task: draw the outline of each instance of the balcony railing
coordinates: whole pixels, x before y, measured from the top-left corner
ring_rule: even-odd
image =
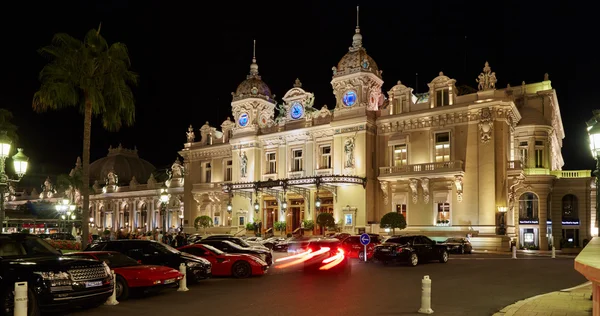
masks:
[[[545,168],[523,168],[522,162],[518,160],[514,161],[507,161],[507,167],[508,171],[523,171],[525,175],[552,175],[558,178],[587,178],[591,177],[591,170],[552,170]]]
[[[552,172],[550,173],[558,178],[587,178],[591,177],[591,170],[558,170],[554,171],[550,171]]]
[[[391,175],[416,174],[423,174],[443,172],[449,172],[464,171],[463,166],[463,161],[459,160],[455,160],[457,161],[439,162],[407,165],[401,166],[384,167],[380,167],[380,176]]]

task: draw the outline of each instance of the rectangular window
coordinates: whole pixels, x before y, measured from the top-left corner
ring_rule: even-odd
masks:
[[[206,163],[205,166],[205,182],[207,183],[211,182],[211,163]]]
[[[320,146],[320,161],[319,168],[322,169],[328,169],[332,168],[331,147],[330,145],[323,145],[325,146]]]
[[[403,166],[407,165],[407,145],[405,144],[401,144],[399,145],[395,145],[393,148],[393,166],[400,167],[398,166]]]
[[[435,162],[446,162],[450,161],[450,132],[439,133],[435,134]]]
[[[438,224],[448,224],[450,220],[450,204],[448,203],[438,203],[437,206],[437,217],[436,219]]]
[[[544,167],[543,160],[543,149],[537,149],[536,147],[535,152],[535,168],[542,168]]]
[[[445,106],[449,105],[449,90],[447,89],[441,89],[436,92],[436,106]]]
[[[243,216],[239,216],[239,226],[244,226],[245,224],[245,217]]]
[[[294,172],[303,170],[303,151],[300,149],[296,149],[292,151],[292,155],[293,159],[292,164],[292,171]]]
[[[276,154],[275,152],[271,152],[266,154],[267,162],[267,174],[273,174],[277,173],[277,165]]]
[[[519,149],[519,153],[521,161],[524,167],[527,168],[528,166],[528,151],[527,147],[520,147]]]
[[[227,160],[225,166],[225,171],[224,180],[227,181],[232,181],[232,160]]]
[[[404,217],[406,221],[407,211],[407,205],[405,204],[396,204],[396,212],[404,216]]]

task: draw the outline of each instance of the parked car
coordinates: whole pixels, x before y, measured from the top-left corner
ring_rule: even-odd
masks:
[[[116,251],[126,255],[134,259],[143,264],[165,266],[178,270],[181,263],[186,263],[186,281],[193,282],[211,277],[211,265],[208,260],[184,253],[167,245],[151,240],[115,240],[113,241],[102,241],[88,245],[84,251]]]
[[[283,237],[271,237],[267,239],[262,241],[262,245],[269,249],[273,249],[275,245],[285,241],[287,239]],[[287,249],[286,250],[287,252]]]
[[[53,240],[76,240],[74,236],[70,233],[54,233],[49,235],[49,238]]]
[[[208,244],[195,244],[191,245],[188,245],[178,248],[178,250],[203,258],[211,262],[212,266],[212,276],[233,276],[237,278],[245,278],[257,275],[263,275],[267,270],[269,266],[265,261],[258,257],[246,254],[226,253]]]
[[[470,254],[472,253],[472,246],[470,242],[465,238],[448,238],[448,239],[441,243],[439,244],[444,245],[446,245],[447,249],[449,253]]]
[[[287,252],[290,253],[297,253],[306,251],[307,247],[311,240],[315,240],[319,238],[311,237],[304,237],[300,236],[298,237],[293,237],[287,240]]]
[[[311,251],[309,255],[311,259],[304,261],[304,266],[303,268],[304,272],[326,272],[324,271],[339,273],[350,273],[351,269],[351,265],[348,258],[345,254],[340,241],[334,238],[322,238],[310,241],[307,247],[307,251]]]
[[[381,244],[375,247],[374,257],[378,260],[384,263],[393,262],[407,262],[412,266],[416,266],[420,262],[435,260],[440,260],[438,261],[445,264],[448,260],[447,246],[439,244],[425,236],[419,235],[408,235],[406,236],[393,236]]]
[[[167,287],[171,287],[184,277],[179,271],[169,267],[150,265],[142,265],[135,260],[119,252],[105,251],[99,251],[97,252],[79,252],[66,254],[67,257],[72,257],[97,260],[106,263],[110,269],[115,271],[116,277],[116,297],[118,301],[126,300],[129,296],[131,289],[137,289],[147,291],[157,291]]]
[[[350,236],[346,238],[341,242],[341,246],[345,253],[349,258],[357,258],[364,262],[364,253],[365,255],[364,249],[365,247],[361,244],[360,239],[360,235],[353,235],[355,236]],[[367,246],[367,260],[369,260],[373,257],[375,246],[380,243],[375,239],[371,239],[371,242]]]
[[[256,248],[248,247],[243,247],[228,240],[216,239],[203,239],[198,243],[209,245],[222,251],[226,253],[243,254],[247,254],[252,255],[261,259],[265,261],[270,266],[273,262],[272,255],[270,251]]]
[[[246,248],[256,248],[264,250],[269,250],[268,248],[262,245],[263,244],[259,242],[247,241],[245,240],[240,237],[236,237],[231,235],[211,235],[203,238],[202,240],[227,240],[238,245],[238,246]]]
[[[13,315],[14,309],[14,291],[15,282],[28,282],[28,315],[39,315],[40,311],[55,311],[63,313],[72,306],[96,306],[104,303],[113,292],[113,283],[109,267],[102,262],[67,257],[40,238],[31,234],[0,234],[0,314]]]

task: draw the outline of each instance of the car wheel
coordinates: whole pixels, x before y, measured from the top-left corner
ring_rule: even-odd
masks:
[[[442,263],[446,263],[448,262],[448,258],[449,256],[447,251],[445,250],[444,249],[440,255],[440,257],[439,262]]]
[[[2,308],[0,311],[0,315],[14,315],[14,291],[10,290],[3,293],[1,297]],[[27,298],[28,302],[27,307],[27,316],[40,316],[40,311],[39,307],[37,303],[37,299],[35,295],[31,289],[28,289],[28,293]]]
[[[418,257],[416,253],[411,253],[409,260],[409,264],[414,267],[415,266],[417,266],[419,261]]]
[[[251,267],[249,263],[245,261],[237,261],[232,267],[232,275],[237,278],[246,278],[251,276]]]
[[[119,276],[117,276],[115,289],[116,293],[115,293],[117,301],[123,301],[128,299],[129,293],[129,288],[127,283],[123,277]]]

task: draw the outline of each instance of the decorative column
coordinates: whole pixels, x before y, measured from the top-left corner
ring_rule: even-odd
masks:
[[[138,217],[137,200],[133,200],[131,203],[131,207],[133,215],[132,222],[132,228],[138,230],[136,229],[140,226],[139,223]]]
[[[154,215],[155,217],[154,210],[154,203],[153,199],[148,199],[150,200],[146,200],[147,210],[147,221],[148,225],[147,226],[150,231],[154,230],[155,226],[154,225]]]

